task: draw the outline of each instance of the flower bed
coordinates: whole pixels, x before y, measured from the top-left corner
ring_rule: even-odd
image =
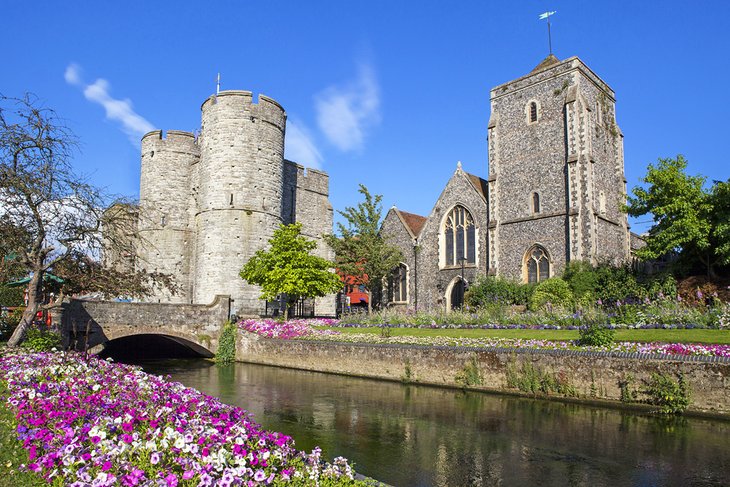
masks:
[[[583,346],[574,341],[565,341],[499,338],[463,338],[431,336],[410,336],[406,335],[386,336],[370,333],[342,333],[332,330],[317,330],[304,320],[298,320],[294,325],[267,320],[262,321],[247,320],[239,324],[241,328],[268,338],[318,340],[353,343],[397,344],[429,346],[452,346],[486,348],[572,350],[578,350],[604,352],[623,352],[665,355],[679,355],[683,356],[694,355],[730,357],[730,345],[666,343],[658,342],[645,343],[635,342],[619,342],[604,346]]]
[[[316,330],[313,326],[337,326],[337,320],[329,319],[325,320],[321,319],[316,319],[308,320],[304,319],[298,320],[290,320],[284,323],[269,319],[258,320],[250,319],[239,322],[239,325],[241,329],[269,338],[290,339],[313,335],[320,336],[338,334],[340,333],[336,331],[324,330]]]
[[[19,438],[28,451],[30,462],[24,467],[42,475],[48,483],[78,487],[95,486],[145,486],[320,485],[366,485],[353,479],[353,471],[345,458],[337,457],[332,464],[323,464],[319,448],[308,454],[296,450],[292,438],[281,433],[264,431],[244,409],[224,404],[191,388],[142,372],[139,368],[107,362],[73,353],[40,354],[7,354],[0,358],[0,383],[8,406],[17,414]]]

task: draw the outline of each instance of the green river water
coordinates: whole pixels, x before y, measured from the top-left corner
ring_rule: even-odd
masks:
[[[611,409],[386,382],[247,364],[219,367],[201,359],[148,362],[143,365],[148,372],[171,375],[172,379],[250,411],[261,425],[293,436],[299,449],[310,450],[319,444],[327,457],[344,456],[354,462],[358,472],[396,486],[730,486],[730,422],[692,418],[666,419]]]

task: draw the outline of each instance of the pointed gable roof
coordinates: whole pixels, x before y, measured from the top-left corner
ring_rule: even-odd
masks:
[[[550,54],[537,65],[529,74],[532,74],[547,68],[555,64],[561,63],[557,57],[552,54]]]
[[[470,173],[464,172],[464,173],[468,178],[470,182],[477,192],[483,197],[486,202],[487,200],[487,189],[488,185],[487,181],[475,175]]]
[[[413,235],[414,237],[418,236],[423,228],[427,220],[427,218],[423,216],[403,211],[396,209],[403,222]]]

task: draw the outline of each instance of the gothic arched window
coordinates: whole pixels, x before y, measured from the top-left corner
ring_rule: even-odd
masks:
[[[539,213],[540,211],[540,198],[538,193],[534,192],[533,194],[532,192],[532,212],[535,213]]]
[[[524,268],[524,274],[526,282],[531,283],[536,283],[548,279],[550,276],[550,261],[549,256],[546,250],[540,246],[533,246],[528,252],[525,257]]]
[[[444,229],[445,261],[445,266],[458,266],[462,264],[476,264],[476,243],[475,226],[474,221],[469,211],[462,206],[456,206],[448,213],[445,223]]]
[[[407,269],[406,265],[401,263],[394,269],[389,277],[388,287],[389,295],[389,302],[407,302]]]

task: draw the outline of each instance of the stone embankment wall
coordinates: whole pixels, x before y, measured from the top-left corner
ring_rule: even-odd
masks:
[[[128,303],[107,301],[73,300],[63,304],[61,312],[61,323],[64,346],[72,345],[76,341],[76,348],[86,347],[90,349],[107,341],[126,336],[144,334],[166,335],[183,339],[202,347],[213,353],[218,349],[218,340],[222,325],[229,318],[230,308],[229,296],[218,295],[211,304]],[[87,325],[89,333],[87,346],[86,335]]]
[[[619,404],[621,400],[621,383],[626,383],[629,390],[640,390],[653,373],[682,374],[691,389],[691,411],[730,417],[730,360],[715,357],[657,358],[641,354],[489,349],[361,344],[266,339],[243,331],[239,336],[236,355],[239,361],[330,373],[448,387],[463,387],[457,380],[473,362],[477,364],[482,380],[480,385],[472,385],[470,389],[504,393],[519,394],[518,390],[507,386],[507,370],[520,371],[525,363],[575,388],[578,394],[577,400]],[[550,394],[550,398],[564,399],[559,394]]]

